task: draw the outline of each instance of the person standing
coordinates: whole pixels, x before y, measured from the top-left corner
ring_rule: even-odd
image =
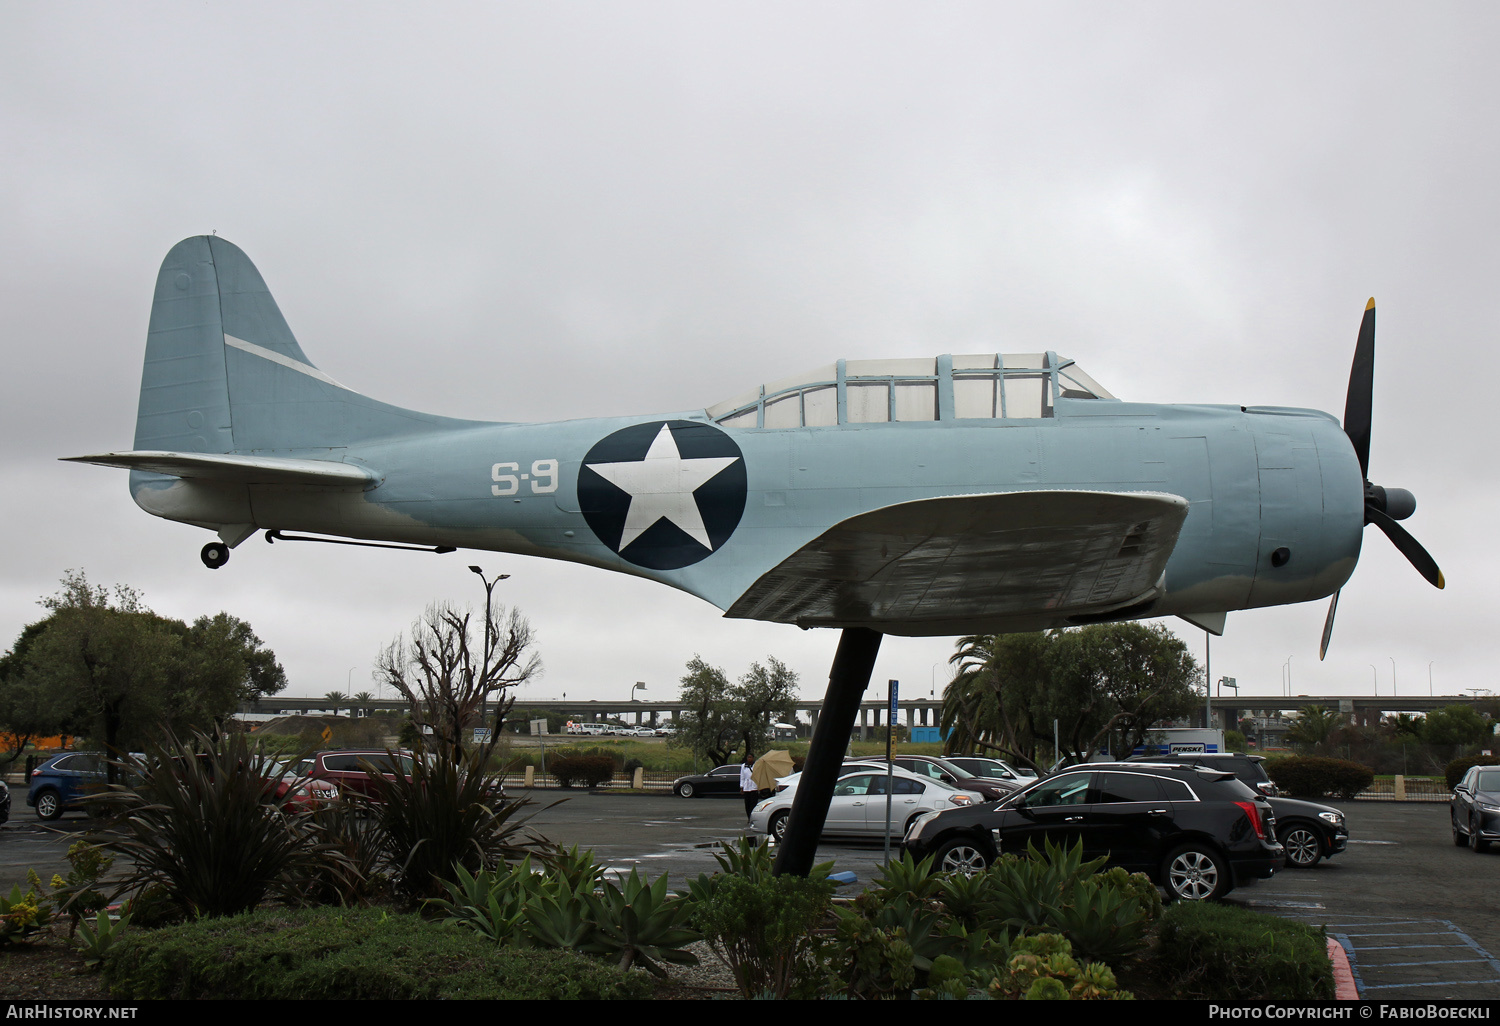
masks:
[[[745,811],[748,823],[755,805],[759,798],[759,791],[753,779],[753,758],[748,749],[740,768],[740,788],[745,806]]]

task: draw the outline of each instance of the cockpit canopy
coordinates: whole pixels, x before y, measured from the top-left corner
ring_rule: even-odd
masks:
[[[1052,418],[1057,399],[1115,399],[1069,359],[1050,352],[1029,354],[942,355],[932,359],[844,360],[771,384],[707,408],[708,417],[727,427],[778,429],[849,424],[975,419]]]

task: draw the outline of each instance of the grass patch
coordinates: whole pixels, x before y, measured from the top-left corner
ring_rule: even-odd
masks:
[[[303,910],[271,909],[126,935],[112,947],[103,972],[113,997],[132,1000],[216,998],[233,1000],[430,999],[504,1000],[635,999],[650,997],[654,984],[647,978],[572,952],[520,950],[476,942],[472,934],[424,921],[418,915],[381,910],[324,908]]]

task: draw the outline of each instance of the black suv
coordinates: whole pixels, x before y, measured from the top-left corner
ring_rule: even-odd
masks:
[[[1170,756],[1139,756],[1126,761],[1157,761],[1209,767],[1234,773],[1240,780],[1270,798],[1277,826],[1277,836],[1286,849],[1287,865],[1302,868],[1309,868],[1346,850],[1349,837],[1344,813],[1330,806],[1281,796],[1264,768],[1265,756],[1239,753],[1201,753]]]
[[[1274,814],[1269,801],[1226,771],[1167,762],[1097,763],[1074,767],[1044,779],[996,804],[950,810],[923,817],[913,825],[903,845],[917,859],[932,855],[942,871],[974,872],[987,865],[1001,853],[1022,853],[1030,843],[1041,849],[1045,841],[1068,846],[1081,841],[1085,858],[1107,856],[1112,864],[1144,873],[1176,899],[1198,900],[1219,897],[1236,887],[1270,877],[1284,866],[1285,851],[1276,839]]]

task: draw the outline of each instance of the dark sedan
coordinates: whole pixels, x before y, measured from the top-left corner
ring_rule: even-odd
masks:
[[[1476,852],[1486,851],[1492,841],[1500,841],[1500,766],[1473,766],[1469,770],[1454,789],[1450,805],[1450,816],[1454,844],[1458,846],[1467,845]]]
[[[1341,811],[1332,807],[1302,800],[1272,796],[1270,800],[1275,815],[1277,836],[1285,848],[1288,867],[1310,868],[1325,858],[1330,858],[1346,850],[1349,837],[1344,815]]]
[[[674,781],[673,790],[680,797],[689,798],[709,796],[726,796],[739,797],[741,793],[739,785],[740,764],[731,764],[717,767],[707,773],[681,777]]]
[[[1046,842],[1068,846],[1082,842],[1084,858],[1107,856],[1111,864],[1144,873],[1178,899],[1196,900],[1218,897],[1233,889],[1271,876],[1284,866],[1285,852],[1276,839],[1274,814],[1269,801],[1227,772],[1179,764],[1105,763],[1071,768],[1043,780],[1001,802],[925,816],[914,824],[903,845],[917,859],[933,856],[941,871],[975,872],[1003,853],[1023,853],[1029,844],[1041,849]]]

